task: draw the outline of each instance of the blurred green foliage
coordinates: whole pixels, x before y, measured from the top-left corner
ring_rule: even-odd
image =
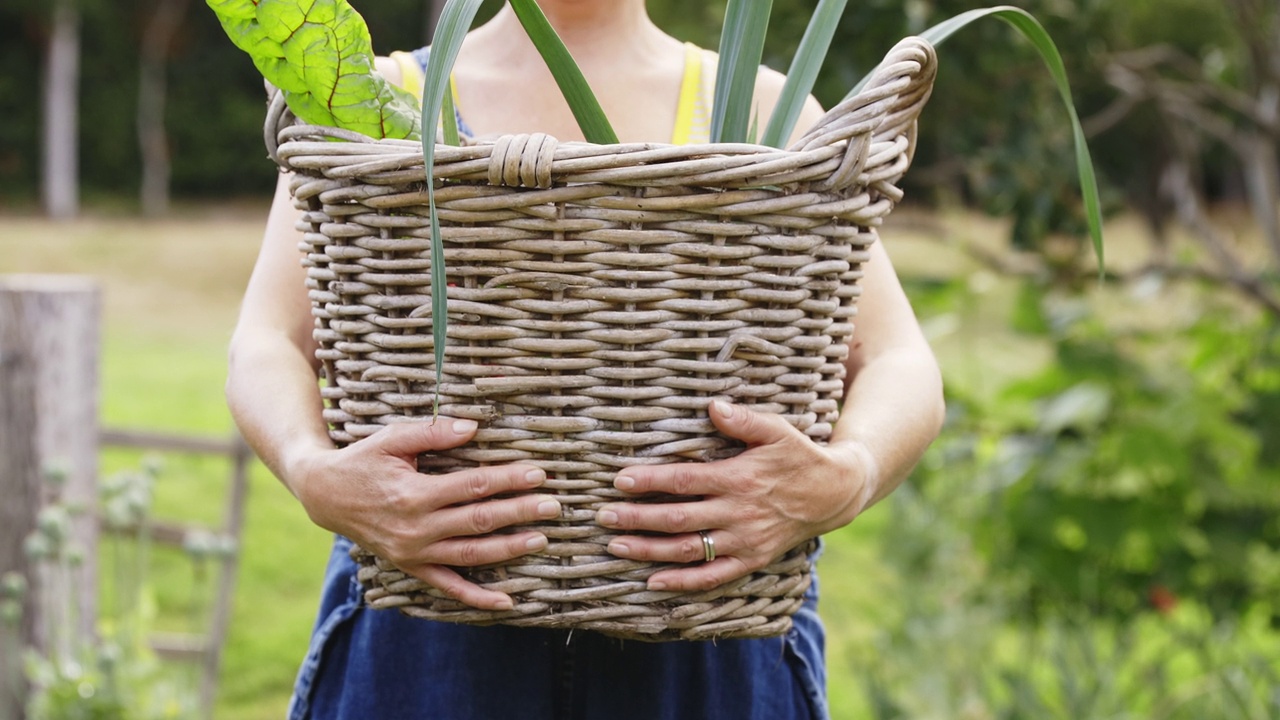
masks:
[[[72,518],[86,510],[64,503],[60,496],[61,480],[47,470],[46,480],[53,503],[41,509],[36,530],[26,538],[24,549],[33,566],[40,569],[40,582],[48,583],[46,604],[39,618],[47,647],[22,649],[25,671],[31,690],[24,717],[34,720],[176,720],[199,715],[197,687],[190,676],[166,672],[146,639],[158,611],[148,584],[150,545],[147,528],[151,513],[153,488],[161,466],[149,459],[139,470],[123,471],[102,479],[96,510],[106,531],[99,554],[109,560],[103,584],[112,600],[91,624],[98,630],[94,636],[79,635],[76,611],[81,594],[93,591],[77,585],[72,570],[84,562],[85,548],[75,546],[70,534]]]
[[[1033,619],[1018,610],[1022,583],[972,542],[974,526],[994,520],[967,482],[974,479],[963,464],[951,483],[899,489],[890,500],[892,518],[880,536],[880,556],[895,569],[902,591],[893,594],[896,616],[882,622],[872,642],[847,648],[866,709],[856,716],[881,720],[1078,720],[1082,718],[1160,718],[1164,720],[1264,720],[1280,714],[1280,662],[1280,636],[1266,602],[1259,602],[1240,615],[1218,616],[1194,597],[1164,603],[1160,609],[1124,617],[1091,615],[1080,609],[1060,608]]]
[[[847,648],[869,717],[879,720],[1144,717],[1186,720],[1258,720],[1280,716],[1280,447],[1280,325],[1212,284],[1174,285],[1154,277],[1066,292],[1046,274],[993,281],[1018,286],[1010,304],[971,339],[976,370],[947,367],[948,424],[911,478],[889,498],[878,554],[894,575],[884,594],[891,599],[872,643]],[[974,330],[968,324],[933,322],[975,307],[973,278],[961,277],[908,279],[908,290],[920,315],[937,326]],[[984,347],[984,341],[1011,332],[1048,351],[1027,373],[1003,373],[1005,358]]]
[[[980,498],[971,530],[982,556],[1021,584],[1016,606],[1031,617],[1067,611],[1126,617],[1182,597],[1194,597],[1218,616],[1241,614],[1260,599],[1280,595],[1280,326],[1209,289],[1202,292],[1182,315],[1163,316],[1157,279],[1145,288],[1111,288],[1113,311],[1081,296],[1048,289],[1042,280],[1027,280],[1008,318],[1013,330],[1039,338],[1053,349],[1043,369],[990,393],[978,392],[961,378],[949,379],[949,426],[916,476],[925,493],[959,483]],[[962,305],[968,285],[959,280],[913,289],[913,300],[922,313],[949,312]],[[1137,305],[1146,316],[1141,323],[1116,320]]]

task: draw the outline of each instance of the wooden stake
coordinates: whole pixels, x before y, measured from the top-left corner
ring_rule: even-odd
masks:
[[[96,557],[97,537],[96,504],[98,441],[98,384],[100,292],[91,279],[69,276],[0,276],[0,498],[0,577],[12,571],[22,574],[29,582],[22,622],[17,628],[0,627],[2,647],[29,646],[46,651],[70,651],[69,644],[94,636],[97,587]],[[83,553],[83,561],[66,580],[35,575],[22,548],[25,539],[35,529],[37,513],[56,495],[63,504],[83,510],[74,516],[69,541]],[[25,692],[20,657],[0,652],[0,718],[21,718]],[[53,488],[47,480],[52,472],[62,477],[61,487]]]

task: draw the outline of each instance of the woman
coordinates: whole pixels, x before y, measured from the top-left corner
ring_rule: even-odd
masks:
[[[551,495],[530,494],[458,506],[465,501],[540,487],[546,474],[528,465],[481,468],[427,478],[416,472],[416,455],[463,445],[475,434],[475,422],[458,420],[392,426],[344,449],[334,449],[322,420],[310,313],[286,180],[282,178],[231,346],[227,394],[234,416],[250,443],[318,525],[338,535],[326,580],[319,623],[296,689],[290,717],[581,718],[824,718],[826,714],[822,628],[815,614],[816,586],[786,638],[695,643],[625,643],[596,634],[437,624],[363,608],[347,551],[352,540],[464,603],[485,609],[510,609],[511,599],[468,582],[447,566],[472,566],[506,561],[545,548],[548,539],[536,532],[489,535],[492,530],[557,516],[561,508]],[[888,259],[877,244],[867,265],[842,416],[828,445],[820,447],[779,418],[715,402],[710,415],[720,431],[749,445],[748,452],[717,463],[630,468],[619,473],[614,485],[628,494],[664,491],[704,498],[681,506],[617,503],[599,509],[597,521],[625,533],[608,547],[618,557],[689,564],[652,575],[650,589],[702,590],[748,574],[804,540],[838,529],[895,488],[937,433],[943,415],[939,371]],[[653,25],[641,0],[540,0],[540,5],[580,64],[622,142],[699,139],[697,117],[708,109],[704,91],[712,58],[691,50]],[[581,139],[580,130],[509,6],[466,38],[454,72],[459,109],[474,136],[541,130],[564,141]],[[783,77],[763,69],[755,88],[760,117],[766,117],[781,90]],[[379,67],[392,81],[415,69],[402,61],[380,59]],[[700,531],[714,539],[717,558],[704,564]],[[811,98],[798,125],[808,128],[822,112]]]

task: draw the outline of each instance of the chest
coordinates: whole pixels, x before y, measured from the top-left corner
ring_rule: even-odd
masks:
[[[482,66],[458,66],[454,74],[459,111],[478,138],[511,133],[545,132],[562,141],[583,140],[571,110],[546,67],[538,63],[524,67],[500,69]],[[684,75],[681,63],[660,67],[594,69],[584,73],[621,142],[670,142],[677,117]]]

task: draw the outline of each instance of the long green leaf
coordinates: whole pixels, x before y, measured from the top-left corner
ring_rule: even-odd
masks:
[[[729,0],[721,37],[710,132],[710,138],[713,143],[733,143],[744,142],[748,133],[756,79],[763,54],[763,48],[773,0]]]
[[[615,133],[591,89],[571,55],[534,0],[510,0],[510,5],[530,38],[544,59],[563,95],[570,107],[586,140],[599,144],[617,144],[618,140]]]
[[[791,136],[805,103],[810,95],[823,62],[828,53],[838,23],[848,0],[820,0],[808,25],[788,72],[782,92],[771,116],[761,143],[771,147],[781,148]]]
[[[427,187],[432,243],[431,251],[432,321],[437,388],[434,412],[438,415],[439,403],[439,387],[442,380],[447,332],[447,279],[441,232],[434,197],[434,175],[433,171],[436,131],[450,83],[451,72],[463,41],[481,5],[484,0],[447,0],[437,25],[425,74],[422,102],[421,136]]]
[[[454,83],[450,77],[443,100],[441,121],[443,140],[444,144],[455,147],[461,145],[457,116],[457,112],[454,101]]]
[[[938,46],[956,32],[975,21],[988,16],[996,17],[1015,28],[1036,48],[1054,81],[1071,121],[1079,183],[1084,201],[1087,225],[1098,262],[1100,275],[1105,272],[1105,257],[1102,230],[1101,205],[1095,172],[1086,138],[1073,101],[1064,62],[1053,40],[1036,18],[1023,9],[1012,6],[997,6],[964,12],[921,33],[921,37]],[[854,88],[845,99],[850,98],[859,93],[871,77],[869,73]]]

